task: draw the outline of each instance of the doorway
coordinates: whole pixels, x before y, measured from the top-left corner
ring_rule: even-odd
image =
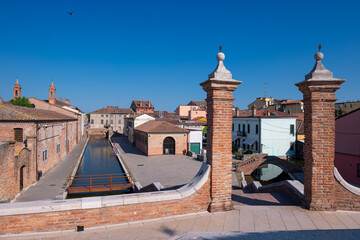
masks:
[[[168,137],[164,139],[163,144],[163,154],[175,154],[175,141],[172,137]]]

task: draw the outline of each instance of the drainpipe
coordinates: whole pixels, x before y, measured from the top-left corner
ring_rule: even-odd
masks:
[[[77,116],[76,125],[76,144],[80,143],[79,142],[79,116]]]
[[[261,138],[261,117],[259,117],[259,152],[262,153]]]
[[[66,153],[68,153],[68,123],[66,120],[66,137],[65,141],[66,145],[65,144],[66,149]]]
[[[37,156],[38,148],[38,121],[36,121],[35,136],[35,157],[36,173],[36,180],[39,180],[38,171],[38,156],[37,158],[38,154]]]

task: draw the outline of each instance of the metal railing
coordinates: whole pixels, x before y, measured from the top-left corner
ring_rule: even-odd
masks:
[[[242,131],[237,131],[237,136],[239,136],[246,137],[246,133]]]
[[[70,185],[67,189],[68,193],[78,193],[93,192],[112,191],[130,189],[134,187],[133,180],[132,176],[127,173],[121,173],[119,174],[113,174],[91,175],[85,175],[73,176],[69,178]]]

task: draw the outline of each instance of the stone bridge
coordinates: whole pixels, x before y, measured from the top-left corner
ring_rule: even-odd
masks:
[[[272,164],[277,166],[284,170],[286,172],[299,172],[303,170],[298,166],[284,159],[274,156],[268,156],[265,154],[252,154],[247,156],[243,162],[237,164],[236,167],[236,171],[239,172],[244,172],[245,175],[249,175],[257,168],[261,165],[268,164]]]

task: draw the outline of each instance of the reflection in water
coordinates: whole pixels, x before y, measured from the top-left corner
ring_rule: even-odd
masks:
[[[84,155],[83,160],[80,165],[78,171],[76,175],[89,175],[110,174],[123,173],[123,171],[114,153],[114,152],[109,143],[105,138],[90,138],[89,142],[86,148]]]
[[[263,185],[270,184],[272,183],[290,179],[288,175],[279,167],[273,164],[265,164],[260,166],[252,172],[251,176],[253,177]]]
[[[77,171],[76,176],[91,175],[114,174],[119,174],[124,173],[122,168],[116,157],[112,148],[107,139],[103,138],[90,138],[87,146],[82,160]],[[69,194],[68,198],[77,197],[100,195],[108,195],[121,193],[130,192],[130,190],[121,190],[116,192],[108,193],[97,193],[75,194]],[[103,184],[110,184],[110,179],[99,178],[93,177],[91,181],[92,181],[92,185]],[[88,178],[72,182],[72,186],[90,186],[90,179]],[[127,178],[120,177],[111,179],[112,184],[122,183],[126,183],[128,182]]]

